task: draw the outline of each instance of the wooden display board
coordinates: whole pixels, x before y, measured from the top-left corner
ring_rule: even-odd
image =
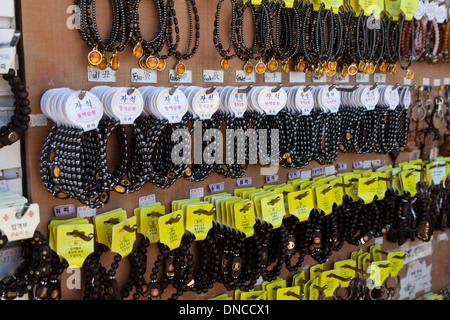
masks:
[[[96,83],[88,81],[87,63],[86,58],[90,49],[82,40],[78,31],[71,28],[73,0],[20,0],[20,5],[23,48],[21,69],[26,81],[33,114],[41,114],[39,103],[42,95],[48,89],[66,87],[76,90],[89,89],[97,85],[128,86],[154,85],[159,86],[173,86],[169,79],[169,69],[173,68],[177,61],[173,58],[169,59],[166,69],[158,74],[158,84],[139,84],[131,82],[131,70],[138,67],[137,60],[132,54],[132,46],[128,47],[118,55],[121,64],[116,76],[116,83]],[[207,87],[214,85],[243,85],[236,82],[236,70],[242,68],[243,63],[237,59],[232,60],[230,69],[224,72],[224,83],[212,83],[203,81],[203,70],[220,70],[220,56],[214,48],[212,38],[214,17],[217,1],[205,0],[197,0],[200,19],[200,46],[196,55],[186,62],[187,69],[192,72],[192,85]],[[24,139],[25,148],[28,194],[30,201],[40,203],[41,221],[38,229],[46,234],[48,223],[54,219],[67,219],[75,216],[54,217],[53,207],[70,203],[76,206],[82,206],[75,200],[57,200],[46,191],[40,178],[39,163],[42,147],[49,127],[38,126],[29,128]],[[202,183],[191,183],[181,179],[168,189],[163,190],[147,183],[139,192],[128,195],[111,194],[109,203],[101,209],[96,209],[98,214],[118,208],[126,209],[129,217],[133,214],[133,209],[139,206],[139,198],[152,194],[169,209],[172,200],[189,198],[190,189],[204,187],[204,195],[210,194],[208,185],[224,182],[225,190],[229,192],[238,187],[235,180],[222,178],[216,174],[212,174]],[[448,272],[450,261],[448,254],[450,247],[449,240],[442,240],[437,231],[431,245],[433,254],[424,259],[428,264],[432,264],[432,290],[436,291],[450,283],[450,276]],[[431,65],[427,63],[413,63],[416,74],[412,84],[422,85],[423,78],[428,78],[433,86],[433,79],[440,79],[442,84],[445,77],[449,77],[450,65],[445,64]],[[353,163],[368,160],[380,160],[381,165],[393,163],[389,155],[368,154],[364,155],[339,153],[338,164],[346,163],[350,172]],[[139,12],[144,36],[152,37],[152,22],[156,17],[153,13],[153,1],[143,1]],[[102,35],[106,33],[111,19],[111,9],[107,0],[98,0],[98,24]],[[177,16],[180,26],[182,40],[186,35],[188,24],[184,1],[176,1]],[[181,299],[206,299],[226,292],[222,285],[217,285],[206,294],[185,293]],[[259,187],[265,185],[265,177],[260,175],[260,167],[250,166],[244,177],[252,177],[252,186]],[[333,254],[325,266],[329,267],[335,259],[348,259],[351,251],[360,249],[346,244],[339,252]],[[69,290],[63,285],[63,299],[78,299],[82,297],[82,290]],[[387,75],[386,84],[404,83],[404,72],[400,69],[397,75]],[[123,285],[128,274],[127,262],[123,261],[118,271],[118,282]],[[288,173],[296,170],[279,169],[279,184],[288,180]],[[147,280],[156,252],[156,247],[152,245],[149,249],[150,253]],[[288,74],[281,73],[284,88],[303,83],[290,83]],[[384,240],[382,250],[398,250],[397,246]],[[263,75],[256,75],[255,85],[277,85],[265,83]],[[222,10],[224,20],[230,13],[229,4],[225,1]],[[410,159],[410,153],[402,152],[396,162],[406,161]],[[103,258],[106,267],[112,262],[112,255],[106,253]],[[304,170],[324,167],[315,162],[309,164]],[[307,267],[316,263],[308,256],[302,266]],[[361,248],[366,251],[375,242],[374,238]],[[108,151],[110,159],[114,157],[114,147]],[[168,298],[173,291],[167,290],[162,298]],[[356,84],[355,77],[350,77],[349,84]],[[289,279],[290,274],[284,269],[283,276]],[[306,77],[306,84],[313,84],[310,77]],[[63,284],[70,274],[63,273]],[[370,75],[369,83],[373,83],[373,75]],[[400,275],[404,276],[407,268],[405,267]],[[224,44],[228,40],[224,34]],[[421,243],[417,241],[408,245]]]

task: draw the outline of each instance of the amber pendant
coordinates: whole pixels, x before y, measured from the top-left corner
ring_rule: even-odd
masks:
[[[330,69],[327,73],[328,76],[332,76],[335,75],[336,71],[336,69]]]
[[[251,62],[249,61],[245,63],[243,67],[243,71],[247,74],[251,74],[254,70],[254,68]]]
[[[176,71],[177,75],[181,75],[180,76],[184,74],[185,74],[186,70],[186,67],[182,60],[181,59],[175,67],[175,73]]]
[[[256,73],[261,74],[265,73],[266,69],[266,66],[262,60],[258,60],[260,61],[256,64],[255,69]]]
[[[220,65],[223,70],[227,70],[229,67],[230,63],[228,59],[225,58],[221,59],[220,64]]]
[[[267,67],[266,65],[268,71],[270,72],[274,72],[278,67],[278,62],[273,58],[267,63]]]
[[[396,64],[393,64],[392,71],[391,73],[394,75],[398,74],[397,73],[397,68]]]
[[[340,72],[342,76],[342,77],[346,77],[349,73],[348,68],[349,67],[345,65],[344,67],[343,65],[341,72]]]
[[[96,67],[100,70],[104,70],[109,66],[108,61],[104,55],[102,58],[102,60]]]
[[[113,54],[113,56],[111,57],[109,65],[111,69],[115,71],[118,70],[119,66],[120,66],[120,62],[116,55],[117,54]]]
[[[143,55],[144,54],[144,50],[141,44],[141,42],[137,43],[133,50],[133,54],[136,58],[140,59]]]
[[[337,66],[337,62],[335,61],[329,61],[328,64],[328,68],[331,70],[336,70]]]
[[[304,71],[306,67],[306,63],[302,60],[300,60],[296,65],[296,69],[298,72],[302,72]]]
[[[406,76],[405,77],[410,80],[413,79],[415,74],[414,71],[408,68],[406,74]]]
[[[141,69],[148,69],[147,62],[146,64],[147,57],[144,56],[140,58],[139,61],[139,65]]]
[[[386,74],[388,69],[388,65],[384,62],[383,62],[380,67],[381,68],[379,68],[382,73]]]
[[[283,62],[282,64],[282,68],[283,70],[286,74],[290,72],[290,67],[288,63],[289,62]]]
[[[158,61],[157,71],[163,71],[165,69],[166,65],[166,61],[163,59],[158,58],[159,63]]]
[[[353,64],[349,66],[348,69],[348,73],[353,76],[354,75],[356,75],[358,71],[358,69],[356,65],[354,64]]]
[[[362,72],[364,71],[365,67],[365,63],[362,61],[360,61],[358,65],[358,70]]]
[[[308,76],[312,76],[313,72],[313,68],[310,64],[306,69],[306,71],[305,71]]]
[[[148,68],[153,70],[157,68],[159,63],[159,59],[155,56],[151,55],[146,60],[146,64]]]
[[[92,66],[96,66],[102,62],[103,55],[102,55],[100,51],[98,51],[95,47],[88,55],[88,63]]]

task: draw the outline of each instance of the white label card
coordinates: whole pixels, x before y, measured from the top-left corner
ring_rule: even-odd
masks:
[[[370,76],[369,74],[361,73],[357,73],[356,76],[356,82],[359,83],[366,83],[370,81]]]
[[[116,82],[116,71],[112,70],[109,66],[104,70],[100,70],[97,68],[88,66],[87,68],[88,76],[88,81],[91,82],[107,82],[112,83]]]
[[[113,112],[118,118],[121,124],[133,124],[136,118],[137,118],[142,114],[144,104],[143,97],[139,90],[135,90],[130,93],[128,88],[124,88],[124,89],[116,93],[111,103],[111,107]]]
[[[169,72],[169,82],[174,83],[192,83],[193,79],[191,70],[186,70],[184,74],[182,75],[178,75],[175,71],[174,69],[170,69]]]
[[[201,188],[190,189],[190,199],[200,198],[204,196],[204,189],[203,187],[199,187]]]
[[[131,68],[131,82],[134,83],[157,83],[158,81],[158,75],[157,77],[158,72],[155,70],[137,68],[133,68],[132,70]]]
[[[235,79],[236,82],[241,83],[255,82],[256,80],[255,72],[250,73],[252,74],[247,74],[242,70],[236,70],[236,74]]]
[[[306,78],[306,74],[303,72],[289,72],[289,82],[294,83],[301,83],[305,82]]]
[[[282,82],[282,74],[281,72],[277,72],[269,73],[271,72],[267,72],[265,73],[264,74],[264,82],[269,83],[278,83]]]
[[[34,232],[40,221],[39,204],[31,204],[22,217],[23,207],[16,207],[8,208],[0,210],[0,216],[2,220],[2,231],[7,237],[9,242],[11,242],[26,239],[33,237]]]
[[[149,194],[151,195],[144,196],[139,198],[139,207],[143,207],[156,203],[156,198],[155,194]]]
[[[85,206],[83,207],[78,207],[77,210],[77,215],[78,219],[80,217],[84,218],[97,216],[96,215],[96,209],[94,208],[92,208]]]
[[[224,81],[224,74],[223,70],[203,70],[203,81],[206,82],[219,83],[223,83]]]

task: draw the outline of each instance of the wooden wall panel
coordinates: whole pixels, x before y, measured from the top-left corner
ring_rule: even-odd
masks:
[[[67,27],[67,22],[71,15],[66,9],[73,4],[73,0],[21,0],[23,43],[23,61],[22,70],[26,80],[31,100],[32,114],[40,114],[40,98],[45,91],[52,88],[67,87],[74,89],[89,89],[102,83],[87,82],[87,73],[86,56],[90,50],[80,37],[78,31]],[[53,207],[70,203],[80,206],[76,201],[55,199],[45,189],[40,179],[39,168],[39,158],[48,127],[31,127],[26,134],[25,143],[27,182],[29,199],[40,204],[41,222],[38,229],[46,233],[48,223],[53,219],[57,219],[53,213]],[[104,208],[98,209],[97,214],[120,207],[126,210],[131,217],[133,208],[138,207],[138,198],[150,194],[155,194],[157,200],[168,206],[171,200],[189,198],[189,189],[201,186],[205,187],[205,195],[209,194],[208,184],[225,182],[225,191],[232,191],[236,186],[235,180],[224,179],[213,173],[207,180],[201,183],[190,183],[180,179],[170,189],[162,190],[149,184],[145,185],[139,192],[131,195],[112,194],[110,201]],[[202,81],[202,72],[207,69],[220,70],[220,58],[213,45],[212,37],[214,16],[217,2],[209,0],[197,0],[201,28],[200,45],[197,55],[186,62],[187,68],[193,72],[193,85],[208,87],[212,85]],[[427,258],[432,265],[438,267],[433,269],[433,289],[437,290],[450,282],[449,272],[448,241],[433,240],[433,250],[444,254],[435,254]],[[137,61],[132,55],[132,48],[128,47],[118,55],[122,64],[117,72],[117,82],[112,86],[131,86],[131,68],[137,68]],[[413,63],[416,76],[413,82],[421,86],[423,77],[442,79],[448,76],[450,66],[441,64],[433,66],[426,63]],[[350,170],[352,162],[359,161],[380,159],[383,165],[393,163],[388,155],[353,155],[339,154],[338,163],[347,163]],[[106,34],[110,19],[110,9],[107,0],[98,0],[98,17],[100,32]],[[152,5],[143,0],[144,4],[140,12],[144,34],[150,36],[154,20]],[[242,68],[242,62],[233,59],[230,70],[225,72],[223,85],[239,85],[234,81],[235,70]],[[188,25],[186,11],[183,11],[184,1],[176,1],[177,15],[183,35]],[[264,186],[264,177],[260,176],[259,167],[251,166],[245,176],[253,178],[253,186]],[[206,295],[185,294],[184,299],[202,299],[226,292],[222,285],[217,285]],[[167,69],[158,74],[158,86],[171,86],[168,80],[168,69],[176,65],[176,59],[170,58]],[[343,249],[332,256],[329,263],[336,259],[348,257],[350,252],[357,248],[346,245]],[[403,83],[404,72],[399,71],[397,75],[387,75],[387,84]],[[64,289],[63,299],[77,299],[81,297],[81,291]],[[127,262],[123,261],[117,278],[123,283],[127,274]],[[286,182],[288,170],[279,169],[280,182]],[[410,154],[402,151],[397,162],[409,160]],[[288,75],[283,74],[282,78],[285,88],[290,86]],[[256,74],[256,85],[264,85],[263,76]],[[150,262],[152,265],[156,247],[150,246]],[[313,261],[308,256],[303,266],[314,265]],[[224,19],[229,13],[229,7],[225,4],[223,9]],[[383,249],[388,250],[396,247],[392,244],[383,244]],[[304,169],[309,169],[319,167],[318,163],[311,163]],[[105,263],[110,264],[112,256],[106,253]],[[364,246],[362,250],[367,250],[369,245],[373,244],[373,240]],[[354,84],[355,80],[351,77],[350,84]],[[61,219],[72,218],[72,216],[65,216]],[[289,276],[284,269],[284,276]]]

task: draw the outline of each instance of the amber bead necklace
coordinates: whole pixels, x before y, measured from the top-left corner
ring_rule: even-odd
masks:
[[[102,40],[98,30],[96,15],[96,0],[76,0],[75,3],[79,7],[80,13],[80,27],[79,31],[83,39],[93,50],[88,55],[88,64],[103,70],[109,66],[113,70],[118,70],[120,63],[117,54],[125,48],[129,41],[129,39],[126,35],[126,30],[125,26],[128,25],[128,19],[125,10],[125,6],[123,2],[118,0],[111,0],[113,20],[109,35],[105,41]],[[112,56],[108,62],[105,56],[105,52],[111,52]]]
[[[189,60],[191,58],[195,55],[197,51],[199,46],[200,30],[200,19],[198,13],[198,9],[195,0],[186,0],[188,10],[189,20],[189,38],[186,50],[184,53],[178,51],[179,39],[179,35],[178,20],[176,17],[175,4],[175,0],[169,0],[167,4],[169,13],[169,18],[171,22],[169,23],[169,27],[172,28],[172,22],[176,31],[177,38],[175,43],[171,42],[169,36],[167,42],[169,46],[169,54],[174,56],[175,58],[179,60],[176,66],[175,65],[175,70],[178,75],[183,75],[186,71],[186,66],[184,63],[185,60]]]
[[[230,64],[230,60],[237,56],[236,52],[232,53],[236,36],[236,23],[237,19],[236,4],[236,0],[230,0],[231,6],[231,10],[230,31],[231,29],[230,38],[230,42],[228,48],[224,48],[220,35],[220,14],[222,6],[223,0],[219,0],[217,6],[215,15],[213,36],[213,40],[215,48],[222,57],[220,65],[223,70],[227,70]]]
[[[154,0],[156,10],[158,26],[156,35],[151,40],[144,40],[141,32],[138,9],[142,0],[132,0],[127,7],[132,9],[128,11],[131,29],[129,33],[131,37],[130,43],[134,46],[133,54],[139,61],[139,66],[144,69],[149,69],[161,71],[165,69],[166,63],[164,59],[161,59],[159,53],[162,49],[165,43],[166,38],[167,20],[168,12],[166,2],[163,0]]]

